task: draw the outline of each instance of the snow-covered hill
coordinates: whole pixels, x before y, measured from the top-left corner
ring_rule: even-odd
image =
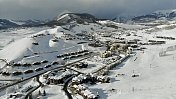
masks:
[[[2,48],[11,43],[17,40],[25,37],[36,33],[40,31],[45,30],[51,27],[30,27],[26,28],[22,27],[24,28],[13,28],[0,30],[0,50],[2,50]]]
[[[60,39],[58,42],[54,42],[51,40],[58,38],[62,35],[62,32],[58,31],[57,32],[57,28],[55,29],[49,30],[45,30],[38,33],[34,35],[15,41],[17,42],[12,43],[4,48],[0,53],[1,59],[6,59],[10,61],[18,60],[23,58],[25,56],[31,56],[35,54],[33,53],[45,53],[54,51],[58,50],[61,54],[63,48],[70,46],[77,46],[73,44],[68,44],[64,41]],[[58,35],[57,36],[53,36],[55,35],[53,34]],[[49,33],[54,33],[52,34]],[[45,57],[46,58],[49,56]],[[78,46],[77,48],[79,48]],[[58,34],[55,34],[56,33]]]
[[[87,44],[78,44],[76,43],[83,42],[91,42],[95,40],[89,39],[93,37],[94,36],[90,33],[105,31],[109,31],[109,30],[113,31],[115,29],[113,28],[112,28],[100,25],[96,23],[90,23],[85,25],[83,24],[75,24],[73,27],[72,23],[70,26],[70,24],[62,26],[58,26],[52,29],[50,29],[44,30],[38,33],[30,35],[22,39],[16,40],[7,45],[4,49],[0,51],[0,59],[5,59],[9,61],[7,62],[12,62],[21,60],[22,59],[26,56],[32,56],[36,53],[46,53],[50,52],[57,51],[58,54],[64,53],[72,51],[82,50],[87,47]],[[44,58],[42,55],[42,59],[47,59],[51,57],[46,55]],[[53,60],[52,58],[48,60]],[[83,35],[84,36],[79,36],[79,35]],[[34,59],[31,60],[35,60],[35,57]]]

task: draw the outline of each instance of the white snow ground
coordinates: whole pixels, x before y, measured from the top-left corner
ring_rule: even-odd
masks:
[[[105,84],[99,84],[94,86],[90,86],[92,89],[99,92],[101,99],[128,99],[126,98],[135,99],[175,99],[176,97],[176,79],[175,81],[176,71],[175,73],[176,68],[175,63],[176,65],[176,51],[166,52],[166,56],[159,56],[159,53],[165,49],[169,46],[173,46],[176,45],[176,41],[166,40],[168,44],[160,45],[150,45],[144,46],[144,47],[148,48],[143,51],[138,51],[133,55],[125,62],[113,70],[110,71],[111,83]],[[146,40],[144,39],[150,40],[148,39],[159,40],[154,37],[157,35],[176,37],[175,34],[176,29],[172,29],[174,30],[165,30],[154,33],[148,34],[143,33],[140,31],[136,34],[144,36],[142,36],[144,40]],[[133,77],[131,76],[135,74],[140,76],[138,77]],[[119,74],[126,74],[124,75],[117,75]],[[111,89],[116,89],[114,90]]]
[[[88,86],[90,89],[98,92],[100,96],[100,99],[160,99],[176,99],[176,82],[175,78],[176,74],[176,65],[175,67],[176,61],[176,51],[166,52],[166,56],[159,56],[159,53],[168,48],[167,47],[176,45],[176,40],[165,40],[167,44],[161,45],[148,45],[142,46],[148,48],[143,51],[135,51],[128,60],[123,63],[114,69],[110,71],[109,77],[111,77],[111,83],[105,83],[107,84],[100,83],[93,85]],[[55,28],[42,31],[32,36],[40,34],[45,34],[45,37],[38,37],[34,39],[30,38],[31,34],[26,37],[15,42],[10,44],[2,50],[0,52],[0,58],[8,59],[8,61],[23,62],[31,62],[40,61],[44,59],[48,60],[53,61],[57,55],[67,52],[76,51],[83,49],[82,46],[76,44],[76,40],[72,41],[66,41],[62,39],[59,39],[59,42],[52,42],[52,39],[58,38],[63,35],[61,31],[64,31],[60,26]],[[135,32],[136,36],[128,36],[124,33],[121,34],[120,37],[123,37],[128,40],[135,39],[133,38],[142,40],[142,42],[146,42],[151,39],[154,40],[164,40],[156,38],[157,35],[162,36],[169,36],[176,37],[176,29],[166,30],[162,29],[162,31],[153,32],[149,35],[146,31],[146,29],[141,29],[139,25],[135,26],[124,25],[120,24],[120,26],[130,30],[124,30],[122,31],[128,33]],[[111,31],[116,29],[104,27],[102,30],[100,25],[89,24],[91,25],[78,25],[70,31],[64,30],[66,33],[71,34],[81,33],[81,31],[94,32]],[[49,93],[47,99],[58,99],[58,97],[62,97],[66,98],[64,94],[61,91],[61,87],[52,85],[45,89]],[[99,64],[91,62],[98,67],[92,67],[88,69],[83,69],[86,73],[91,71],[102,65],[101,63]],[[108,38],[106,38],[95,35],[103,41]],[[122,29],[121,31],[112,32],[116,35],[114,36],[118,36],[119,32],[121,33]],[[37,42],[39,43],[38,47],[37,47],[31,43]],[[41,53],[37,56],[32,54],[35,52]],[[24,58],[23,55],[28,55],[31,57]],[[138,77],[131,77],[135,74],[140,76]],[[48,52],[57,51],[59,52],[50,53]],[[93,48],[89,47],[90,50],[94,50]],[[85,44],[85,48],[89,48],[86,46]],[[117,75],[119,74],[125,74],[123,75]],[[91,29],[93,26],[94,30]],[[100,49],[95,49],[100,51]],[[11,35],[9,38],[11,39]]]
[[[34,27],[32,28],[23,28],[19,29],[21,28],[17,29],[19,28],[15,29],[1,30],[0,31],[0,50],[3,50],[1,49],[12,42],[16,41],[15,40],[23,38],[29,35],[34,34],[37,32],[41,31],[42,30],[48,29],[48,27],[36,27],[38,28]]]

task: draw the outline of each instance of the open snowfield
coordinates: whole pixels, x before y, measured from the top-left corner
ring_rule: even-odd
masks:
[[[92,87],[92,89],[99,91],[100,91],[100,93],[104,94],[105,97],[100,97],[103,99],[116,99],[117,96],[118,98],[119,99],[125,99],[130,96],[130,99],[174,99],[176,94],[175,92],[176,88],[176,81],[174,78],[176,74],[175,69],[176,69],[175,65],[176,63],[175,61],[176,53],[174,52],[167,56],[159,57],[159,52],[162,48],[164,46],[152,46],[143,52],[137,52],[137,54],[130,57],[131,58],[113,70],[110,71],[110,77],[112,78],[112,82],[108,84],[99,84]],[[139,77],[132,77],[133,73],[139,75]],[[118,74],[126,74],[123,76],[118,76]],[[99,89],[103,89],[103,91],[101,90]],[[111,89],[115,89],[114,91]]]
[[[32,27],[34,28],[30,28],[18,29],[14,29],[4,30],[0,30],[0,49],[1,51],[3,47],[11,43],[11,42],[15,42],[14,41],[27,36],[34,34],[37,32],[39,32],[39,31],[47,29],[49,27],[38,27],[40,28]]]
[[[40,98],[43,99],[58,99],[58,97],[62,97],[62,99],[67,99],[67,97],[62,89],[62,86],[54,85],[49,85],[51,86],[47,86],[44,88],[42,88],[38,90],[36,92],[37,95],[39,90],[40,90],[42,93],[44,89],[45,89],[45,90],[47,94],[47,96],[45,97]]]

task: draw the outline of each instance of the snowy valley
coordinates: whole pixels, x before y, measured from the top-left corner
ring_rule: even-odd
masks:
[[[89,14],[69,13],[62,14],[51,21],[42,24],[42,26],[22,27],[9,28],[0,30],[0,99],[78,99],[176,99],[176,82],[175,78],[176,74],[176,66],[175,68],[176,60],[176,22],[174,14],[176,10],[168,11],[160,11],[153,13],[150,15],[136,17],[125,23],[119,23],[109,20],[100,20]]]

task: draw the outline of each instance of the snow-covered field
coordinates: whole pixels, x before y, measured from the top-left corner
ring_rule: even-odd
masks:
[[[115,69],[111,70],[109,75],[111,78],[111,83],[105,84],[99,84],[91,86],[92,90],[99,92],[100,94],[101,99],[128,99],[126,98],[135,99],[175,99],[176,97],[176,92],[175,94],[176,86],[176,81],[174,78],[176,74],[175,70],[176,68],[175,66],[176,62],[176,52],[175,50],[167,52],[166,53],[165,55],[161,56],[160,57],[159,53],[171,46],[175,46],[176,42],[175,40],[165,40],[167,43],[163,45],[149,45],[141,46],[148,48],[143,51],[135,51],[128,60],[124,62],[120,65],[115,68]],[[164,40],[162,39],[157,39],[156,36],[159,35],[165,36],[176,37],[175,34],[176,29],[171,29],[173,30],[164,30],[149,34],[145,34],[143,30],[137,32],[137,35],[142,35],[142,40],[145,42],[150,39],[155,40]],[[123,36],[128,39],[132,39],[135,38],[131,36],[127,37]],[[133,75],[137,75],[137,77],[132,77]]]
[[[137,54],[136,55],[132,55],[131,58],[113,70],[110,71],[110,76],[112,80],[112,82],[108,84],[100,84],[93,86],[91,86],[92,89],[104,94],[106,96],[101,98],[104,99],[116,99],[117,96],[120,99],[125,99],[130,96],[130,99],[174,99],[176,94],[175,91],[176,90],[175,83],[176,82],[174,78],[176,74],[175,70],[176,68],[175,66],[176,62],[175,63],[176,52],[174,51],[168,55],[161,57],[159,56],[159,52],[161,51],[164,46],[156,46],[146,47],[149,49],[146,49],[143,54],[143,52],[137,52]],[[138,77],[133,77],[131,76],[135,74],[140,76]],[[125,74],[122,76],[117,74]],[[114,89],[116,90],[111,90]]]
[[[99,21],[103,25],[92,23],[86,25],[80,24],[76,25],[70,29],[63,29],[71,27],[68,24],[62,27],[60,26],[50,29],[46,27],[38,28],[34,28],[20,29],[12,31],[0,31],[0,48],[4,48],[0,52],[0,59],[4,59],[12,65],[6,67],[5,63],[1,61],[0,64],[2,68],[2,72],[6,72],[10,73],[10,76],[5,76],[0,73],[1,79],[7,79],[22,78],[24,79],[38,73],[42,73],[43,71],[47,71],[46,66],[50,65],[58,67],[64,65],[62,64],[53,65],[53,62],[60,62],[67,63],[72,62],[77,59],[80,59],[84,57],[86,52],[80,52],[86,50],[94,53],[92,57],[88,59],[81,61],[89,64],[87,68],[70,67],[73,69],[84,74],[88,73],[92,73],[98,69],[108,65],[108,64],[118,56],[123,58],[126,54],[120,54],[115,51],[115,57],[114,55],[107,58],[102,58],[100,54],[105,52],[107,46],[105,46],[107,42],[114,42],[121,41],[118,39],[124,39],[125,42],[136,39],[140,40],[139,41],[138,46],[140,47],[134,49],[129,58],[121,63],[121,64],[110,70],[107,76],[110,77],[110,83],[103,83],[87,84],[88,88],[95,92],[99,94],[98,98],[103,99],[176,99],[176,82],[175,78],[176,74],[176,40],[172,40],[160,38],[157,38],[157,36],[167,37],[171,37],[176,38],[176,28],[172,29],[164,29],[164,27],[168,25],[156,26],[161,30],[154,31],[149,33],[148,30],[156,28],[143,26],[142,25],[122,24],[113,22],[113,25],[116,25],[121,28],[117,28],[107,27],[104,25],[112,22],[110,21]],[[44,89],[46,92],[46,96],[40,96],[41,99],[61,99],[59,98],[68,99],[62,88],[64,87],[56,84],[47,85],[45,81],[43,81],[44,87],[41,87],[42,85],[35,91],[34,96],[37,96],[39,89],[42,93]],[[146,43],[150,40],[157,41],[165,41],[165,44],[155,44],[143,45],[139,44],[140,43]],[[103,47],[95,47],[89,46],[89,43],[93,43],[97,42]],[[11,76],[17,71],[22,73],[21,76]],[[49,62],[45,63],[41,63],[37,65],[33,64],[36,62],[41,62],[45,60]],[[30,74],[25,74],[25,70],[31,70],[34,72]],[[15,68],[15,62],[17,65],[21,64],[23,65]],[[54,76],[57,74],[52,73],[48,76]],[[36,68],[42,68],[41,71],[37,71]],[[32,84],[30,80],[26,86]],[[23,66],[25,64],[31,65],[27,67]],[[138,49],[138,48],[146,48],[141,50]],[[14,92],[8,92],[9,95]],[[3,91],[2,95],[6,95]],[[176,24],[173,21],[172,25]],[[70,56],[74,57],[72,60]],[[44,77],[41,74],[40,77]],[[74,94],[75,97],[78,94]],[[65,54],[69,55],[63,56]]]
[[[31,28],[25,28],[19,29],[21,28],[17,29],[19,28],[15,29],[17,28],[5,30],[0,30],[0,49],[1,51],[3,47],[11,43],[12,42],[14,42],[16,40],[30,35],[35,34],[35,33],[40,31],[43,30],[47,29],[49,27],[35,27]]]

